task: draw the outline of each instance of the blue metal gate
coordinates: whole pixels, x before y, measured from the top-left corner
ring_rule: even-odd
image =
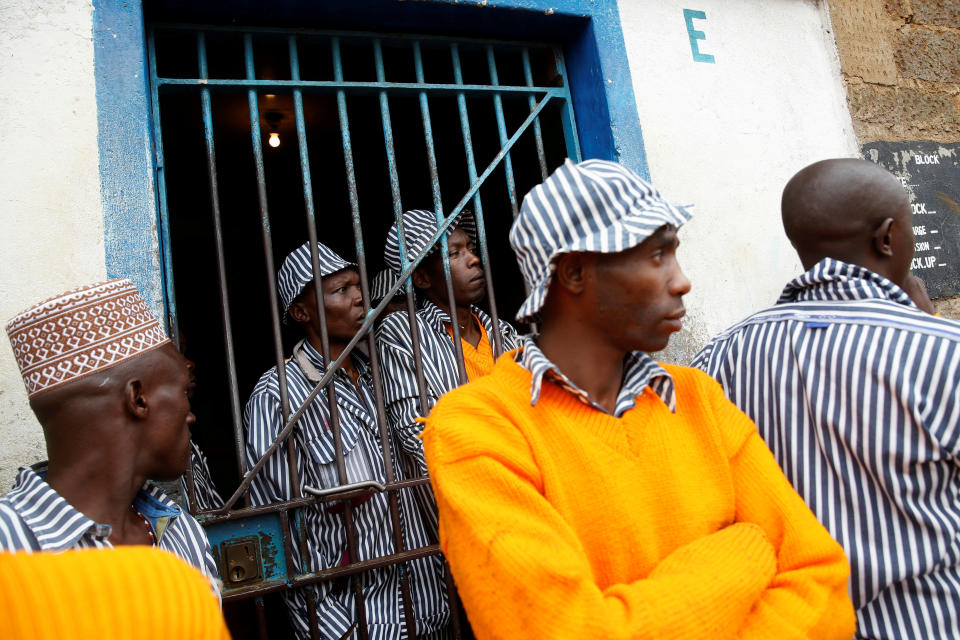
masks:
[[[410,276],[424,256],[407,262],[400,232],[403,270],[381,302],[370,309],[369,262],[363,234],[371,216],[361,214],[361,190],[358,186],[349,97],[370,96],[377,98],[389,189],[393,218],[402,229],[402,191],[390,104],[401,98],[416,98],[423,135],[423,159],[429,180],[449,298],[454,308],[445,230],[468,205],[477,220],[479,252],[487,278],[489,307],[495,326],[498,319],[491,254],[481,188],[491,188],[491,177],[501,175],[510,213],[515,216],[524,192],[515,179],[518,162],[542,180],[563,158],[550,158],[544,146],[560,144],[564,155],[579,160],[580,153],[562,52],[549,44],[361,33],[157,24],[147,29],[166,307],[170,331],[175,340],[181,339],[181,322],[194,310],[179,307],[175,283],[178,255],[212,249],[223,339],[223,369],[228,383],[223,405],[229,405],[238,484],[221,508],[196,513],[208,532],[224,581],[224,603],[253,598],[260,613],[260,636],[268,635],[262,612],[264,594],[358,574],[363,571],[439,553],[439,544],[405,550],[396,492],[427,483],[428,478],[398,479],[394,476],[372,325],[395,292],[406,292],[408,314],[416,339],[415,302]],[[275,117],[266,103],[280,95],[291,97],[307,236],[311,246],[314,272],[318,273],[317,230],[328,226],[318,219],[304,102],[318,96],[335,99],[353,242],[367,314],[364,323],[300,407],[290,406],[284,376],[284,349],[277,294],[274,227],[264,156],[264,140],[279,143]],[[279,373],[285,426],[264,457],[248,470],[245,463],[241,388],[245,385],[238,370],[235,330],[243,321],[232,314],[228,258],[233,221],[220,208],[223,193],[214,127],[215,101],[245,94],[250,159],[256,195],[271,335],[273,361]],[[332,374],[363,340],[371,357],[381,444],[388,482],[348,484],[335,411],[332,420],[340,486],[312,488],[286,502],[260,507],[247,506],[251,480],[283,445],[314,398],[324,392],[331,407],[337,406]],[[347,524],[348,549],[355,545],[350,499],[375,491],[389,491],[394,550],[392,555],[315,572],[294,570],[292,545],[304,546],[302,508],[320,502],[342,502]],[[171,232],[179,217],[195,216],[197,212],[169,204],[176,185],[168,184],[168,172],[176,166],[165,164],[164,145],[179,135],[164,118],[165,95],[185,95],[199,103],[213,247],[188,246]],[[455,98],[468,187],[451,206],[444,206],[430,101]],[[478,123],[470,108],[476,100],[492,103],[499,149],[487,163],[477,161],[473,133]],[[259,74],[255,55],[260,42],[270,43],[275,61],[280,46],[288,68],[281,73]],[[413,77],[399,80],[389,77],[385,51],[412,55]],[[359,50],[373,55],[369,79],[345,79],[349,55]],[[443,56],[452,70],[452,81],[434,81],[425,72],[425,56]],[[312,78],[302,73],[305,49],[330,62],[326,78]],[[171,48],[188,48],[193,71],[182,69],[163,75]],[[463,57],[486,60],[487,80],[465,79]],[[234,53],[236,73],[217,73],[210,61],[212,54],[221,60]],[[509,126],[505,103],[524,106],[525,116],[517,126]],[[420,353],[416,353],[421,410],[428,407]],[[452,324],[462,382],[466,381],[457,323]],[[505,57],[514,63],[508,72],[523,82],[501,84]],[[324,362],[331,362],[321,301],[320,307]],[[548,107],[560,123],[545,134],[542,121]],[[362,605],[358,607],[357,637],[367,637]],[[287,447],[289,472],[294,479],[298,471],[291,447]],[[520,157],[518,142],[523,139],[536,153]],[[404,607],[410,619],[411,599],[404,583]],[[505,238],[507,229],[502,224],[489,232]],[[501,354],[500,336],[494,332],[494,354]],[[548,83],[535,84],[538,75],[550,78]],[[454,615],[454,634],[461,636]]]

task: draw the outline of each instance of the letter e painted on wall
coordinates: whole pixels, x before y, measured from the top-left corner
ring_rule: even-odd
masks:
[[[683,9],[683,13],[694,62],[715,63],[715,58],[712,54],[707,54],[699,52],[698,40],[705,40],[706,36],[704,32],[694,28],[693,19],[706,20],[706,15],[704,11],[687,9]]]

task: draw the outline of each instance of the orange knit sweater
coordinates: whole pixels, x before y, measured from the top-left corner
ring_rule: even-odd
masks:
[[[611,638],[851,638],[856,623],[847,591],[849,567],[843,552],[792,489],[749,419],[727,400],[714,380],[697,370],[664,364],[675,380],[677,412],[673,414],[649,387],[637,399],[637,406],[618,418],[596,411],[545,379],[538,405],[530,407],[530,373],[513,361],[511,352],[499,359],[491,375],[447,393],[431,411],[424,434],[425,454],[440,513],[440,539],[477,638]]]
[[[475,314],[474,319],[481,333],[481,337],[476,347],[461,338],[462,350],[467,378],[471,381],[489,374],[492,370],[494,365],[493,351],[490,340],[485,329]],[[447,325],[449,335],[453,338],[452,329]]]
[[[229,640],[230,636],[210,581],[193,567],[171,553],[146,546],[122,546],[111,549],[70,550],[62,553],[42,552],[0,553],[0,635],[6,640],[129,640],[150,638],[204,640]]]

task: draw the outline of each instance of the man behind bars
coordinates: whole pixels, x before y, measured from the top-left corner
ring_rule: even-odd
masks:
[[[5,326],[28,393],[30,405],[43,429],[49,460],[20,470],[14,489],[0,500],[0,550],[60,551],[87,548],[108,548],[118,545],[150,545],[174,553],[214,580],[217,572],[203,528],[148,479],[174,480],[185,471],[190,453],[190,426],[194,420],[188,397],[192,383],[187,361],[175,348],[133,284],[124,278],[78,288],[37,304],[12,318]]]
[[[476,249],[476,225],[472,212],[463,211],[456,222],[447,229],[450,274],[454,295],[455,309],[451,312],[439,241],[432,245],[428,244],[438,229],[434,213],[423,210],[409,210],[402,215],[407,260],[412,260],[423,252],[428,255],[411,275],[419,306],[416,316],[420,351],[426,385],[427,412],[438,398],[460,384],[456,347],[453,340],[453,322],[457,321],[465,371],[470,381],[490,373],[494,364],[494,331],[499,335],[503,352],[516,348],[517,335],[512,326],[501,320],[498,327],[494,327],[493,319],[476,306],[486,295],[486,277]],[[427,473],[419,435],[423,426],[416,420],[422,415],[416,371],[416,358],[408,314],[399,311],[384,319],[377,333],[377,346],[384,373],[384,392],[388,418],[395,434],[400,440],[410,467],[408,473],[419,475]],[[385,248],[385,263],[392,274],[400,274],[402,270],[398,227],[395,223],[388,233]],[[433,511],[433,499],[428,499],[429,511]]]
[[[858,618],[858,635],[865,638],[960,638],[960,468],[960,405],[955,397],[960,384],[960,324],[931,316],[917,308],[905,290],[913,289],[918,302],[929,302],[922,286],[908,280],[914,249],[912,212],[906,192],[895,177],[873,163],[857,159],[834,159],[814,163],[792,177],[781,197],[784,229],[807,271],[787,284],[778,302],[720,334],[700,352],[693,362],[722,383],[728,397],[751,417],[792,483],[845,549],[852,563],[851,591]]]
[[[299,637],[309,637],[310,619],[307,596],[312,594],[321,638],[345,638],[361,620],[355,593],[359,592],[370,637],[392,639],[406,638],[413,623],[418,637],[443,636],[449,617],[440,556],[436,555],[406,563],[415,622],[406,618],[401,580],[405,572],[399,564],[366,571],[344,579],[323,581],[314,586],[285,593],[293,627]],[[346,479],[339,478],[333,423],[325,389],[311,402],[287,442],[293,443],[300,493],[307,487],[325,489],[365,481],[385,482],[385,463],[379,434],[369,361],[361,351],[354,349],[333,376],[339,428]],[[248,463],[252,466],[262,457],[285,425],[286,418],[299,409],[324,374],[325,364],[322,356],[321,323],[309,243],[304,244],[285,258],[277,277],[285,323],[293,320],[305,335],[285,365],[289,412],[284,412],[277,368],[270,369],[259,380],[245,408]],[[347,515],[342,502],[320,502],[304,510],[308,570],[316,571],[393,554],[395,549],[387,492],[352,501],[352,523],[356,545],[356,554],[349,548]],[[358,269],[318,242],[323,311],[326,321],[331,359],[338,358],[365,318]],[[286,444],[272,454],[251,485],[251,502],[257,506],[293,499]],[[397,491],[406,550],[429,545],[420,513],[408,490]],[[295,543],[293,550],[299,564],[299,549]],[[398,452],[389,444],[394,461]]]
[[[527,195],[509,236],[531,293],[516,315],[522,321],[539,315],[541,334],[523,338],[519,350],[500,359],[489,376],[446,394],[430,413],[424,433],[426,458],[439,509],[441,541],[476,637],[585,638],[851,638],[855,618],[847,593],[848,566],[842,550],[793,491],[749,419],[723,396],[720,385],[698,370],[655,362],[647,353],[663,349],[685,313],[681,298],[691,287],[676,261],[677,228],[691,216],[687,209],[668,204],[651,185],[615,163],[590,159],[578,165],[569,161]]]

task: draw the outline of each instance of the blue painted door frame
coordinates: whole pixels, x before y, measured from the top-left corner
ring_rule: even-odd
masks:
[[[461,33],[483,30],[482,35],[508,38],[515,34],[563,42],[583,157],[616,160],[649,178],[649,173],[616,0],[426,0],[416,3],[386,0],[305,3],[294,0],[274,0],[268,4],[271,20],[306,18],[333,22],[342,27],[414,32],[449,29]],[[161,316],[165,309],[155,181],[156,159],[153,152],[143,1],[94,0],[93,25],[101,184],[104,220],[106,273],[111,277],[130,277],[141,290],[152,308]],[[167,14],[203,21],[226,12],[250,19],[266,11],[267,3],[245,0],[203,3],[201,10],[185,0],[159,0]]]

